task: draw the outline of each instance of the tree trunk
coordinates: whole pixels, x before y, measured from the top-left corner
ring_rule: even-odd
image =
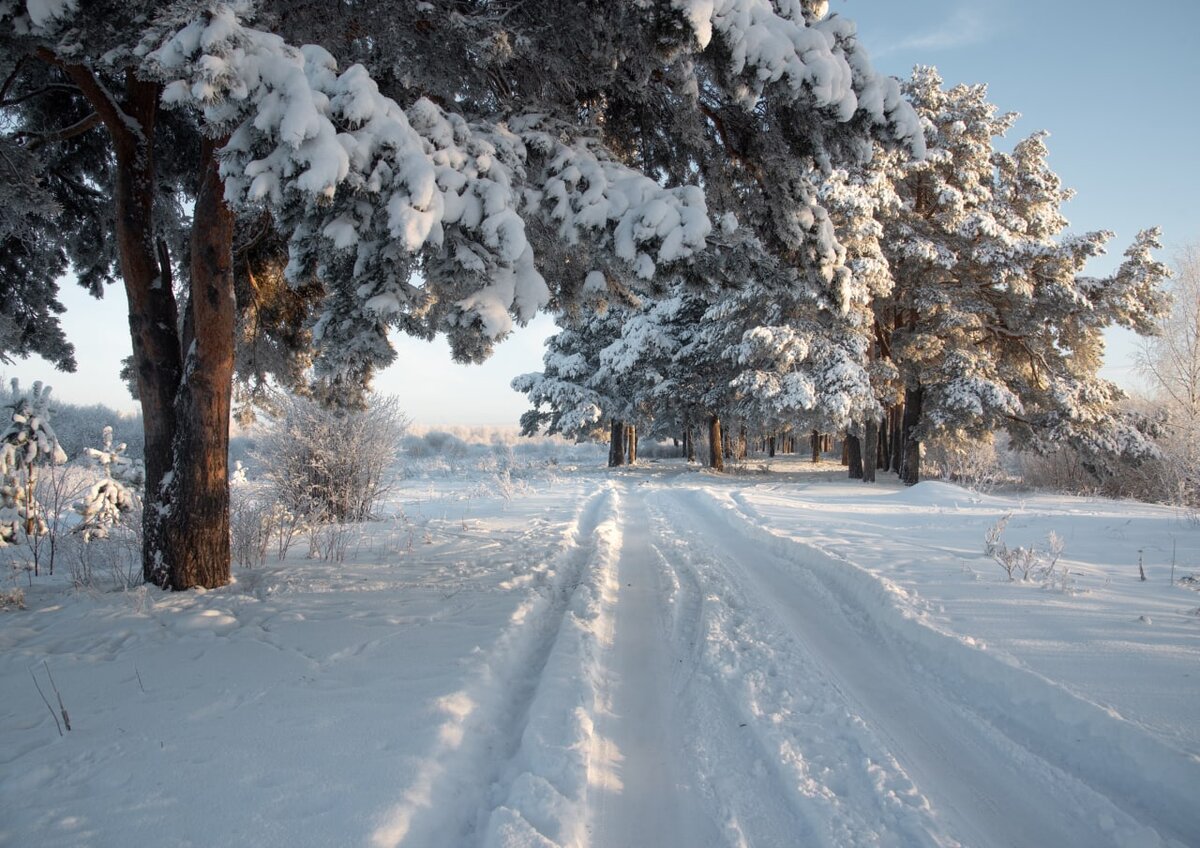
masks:
[[[811,458],[811,462],[815,464],[820,461],[820,433],[815,429],[810,436]]]
[[[842,448],[840,460],[841,465],[846,466],[850,465],[850,444],[849,444],[851,436],[848,432],[842,440]]]
[[[695,439],[693,426],[690,422],[686,427],[685,432],[686,458],[688,462],[695,462]]]
[[[903,442],[901,425],[903,410],[903,403],[892,407],[890,415],[891,419],[890,428],[891,434],[889,438],[891,449],[890,469],[898,474],[902,473],[902,459],[904,446]]]
[[[876,470],[879,454],[879,421],[872,416],[865,421],[863,444],[865,449],[861,458],[862,473],[860,478],[865,482],[872,483],[876,481]],[[853,478],[853,464],[850,471]]]
[[[169,586],[175,590],[226,585],[230,579],[228,456],[231,389],[234,364],[235,306],[232,259],[233,215],[225,204],[215,151],[222,142],[205,139],[202,145],[202,178],[195,206],[191,236],[191,277],[184,338],[187,347],[184,373],[175,404],[177,428],[173,446],[174,465],[164,492],[167,509],[162,521],[164,549],[169,552]]]
[[[160,525],[162,484],[172,466],[172,447],[176,431],[175,400],[182,373],[182,356],[177,331],[178,313],[173,291],[171,268],[165,244],[156,239],[153,213],[156,177],[154,143],[161,88],[155,83],[138,80],[131,71],[126,76],[124,95],[119,105],[87,66],[66,63],[49,51],[39,51],[40,58],[63,69],[101,119],[113,143],[114,173],[113,195],[115,240],[126,294],[134,367],[143,414],[145,479],[142,558],[144,579],[163,587],[170,586],[169,574],[174,552],[165,547]]]
[[[904,450],[902,480],[906,486],[914,485],[920,481],[920,443],[916,435],[921,419],[923,392],[923,387],[906,388],[903,422],[903,432]]]
[[[769,458],[774,458],[776,454],[776,436],[773,434],[767,438],[767,450]]]
[[[170,585],[169,574],[174,552],[165,547],[158,521],[162,482],[172,466],[172,445],[176,431],[175,398],[182,375],[182,357],[177,333],[178,313],[173,291],[171,269],[165,246],[156,243],[153,216],[155,173],[153,142],[159,87],[142,82],[129,82],[124,108],[140,124],[141,132],[130,138],[115,137],[115,230],[127,301],[134,364],[144,425],[145,503],[143,514],[143,579],[165,588]]]
[[[864,479],[864,469],[863,456],[859,437],[855,435],[847,434],[845,441],[847,457],[847,463],[849,467],[848,475],[850,479]]]
[[[611,467],[617,467],[623,465],[625,452],[624,441],[625,428],[623,422],[614,418],[611,425],[610,448],[608,465]]]
[[[710,416],[709,425],[709,436],[710,452],[709,463],[710,467],[717,471],[723,471],[722,442],[723,442],[722,431],[719,417],[715,414]]]
[[[748,453],[747,435],[745,427],[741,426],[739,430],[736,448],[737,458],[741,461],[745,461]]]
[[[626,442],[628,462],[629,466],[637,463],[637,433],[635,425],[628,425],[626,433]]]
[[[887,436],[888,432],[887,419],[886,414],[875,422],[877,427],[876,464],[877,469],[887,469],[889,456]]]

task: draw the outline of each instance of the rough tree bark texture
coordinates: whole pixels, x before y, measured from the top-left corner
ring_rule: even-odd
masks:
[[[845,440],[847,459],[847,463],[849,467],[848,475],[850,479],[864,479],[864,471],[863,454],[859,437],[848,433]]]
[[[611,427],[609,461],[608,463],[609,467],[616,467],[624,464],[625,451],[624,440],[625,428],[623,422],[613,418]]]
[[[773,434],[768,437],[767,445],[768,457],[774,458],[776,454],[776,436]]]
[[[636,464],[637,458],[637,441],[638,437],[635,425],[628,425],[626,432],[627,462],[631,465]]]
[[[821,436],[819,432],[814,430],[810,436],[811,462],[815,464],[820,461]]]
[[[920,481],[920,442],[915,434],[921,419],[923,395],[923,387],[906,388],[903,421],[903,438],[904,446],[902,480],[906,486],[914,485]]]
[[[862,478],[864,482],[872,483],[876,481],[876,473],[879,456],[879,424],[875,418],[871,417],[865,422],[864,429],[863,449],[861,458],[862,470]]]
[[[717,471],[723,471],[723,446],[722,429],[718,415],[711,415],[709,422],[709,466]]]
[[[169,586],[174,590],[225,585],[230,579],[228,455],[231,389],[234,364],[235,303],[232,258],[233,215],[223,201],[223,188],[214,151],[221,143],[206,139],[202,145],[201,180],[195,207],[191,237],[191,277],[183,343],[185,350],[184,373],[175,402],[176,420],[172,474],[164,492],[167,510],[162,520],[165,549],[170,552]]]

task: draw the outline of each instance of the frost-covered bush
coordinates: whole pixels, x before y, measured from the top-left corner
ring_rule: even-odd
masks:
[[[130,508],[120,513],[119,518],[106,528],[104,536],[91,536],[85,540],[82,534],[70,534],[65,541],[72,582],[78,588],[92,590],[128,590],[142,584],[142,505],[140,499],[134,499]]]
[[[995,441],[990,435],[984,438],[974,438],[962,435],[942,434],[928,441],[924,457],[927,468],[934,472],[943,479],[979,491],[986,491],[1003,481],[1006,476]]]
[[[1092,494],[1099,490],[1100,482],[1096,475],[1088,469],[1081,456],[1075,451],[1067,447],[1043,454],[1024,453],[1020,457],[1020,471],[1023,482],[1033,488],[1071,494]]]
[[[985,554],[995,560],[1005,572],[1010,582],[1019,575],[1022,581],[1037,580],[1046,585],[1054,583],[1058,578],[1056,567],[1064,548],[1064,541],[1053,531],[1047,535],[1045,548],[1040,548],[1034,545],[1011,548],[1003,541],[1003,533],[1012,515],[1008,514],[999,519],[985,534]],[[1064,576],[1062,580],[1063,590],[1067,591],[1068,579]]]
[[[289,512],[310,522],[353,522],[369,520],[393,483],[396,458],[408,423],[395,397],[372,395],[365,410],[335,409],[305,398],[288,397],[281,416],[266,428],[255,454],[276,501]]]
[[[229,518],[231,541],[231,557],[234,565],[244,568],[250,568],[263,565],[275,529],[273,519],[275,505],[260,491],[243,481],[231,481]]]

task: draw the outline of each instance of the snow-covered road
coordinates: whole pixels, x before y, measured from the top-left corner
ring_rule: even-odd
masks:
[[[793,465],[769,476],[715,476],[665,462],[617,472],[569,469],[512,494],[431,479],[409,485],[398,518],[365,529],[357,558],[336,565],[298,559],[239,575],[238,585],[201,595],[89,594],[34,587],[29,609],[0,617],[0,804],[0,846],[360,845],[381,848],[713,848],[728,846],[1115,846],[1200,846],[1200,618],[1191,584],[1171,584],[1152,560],[1146,584],[1126,564],[1168,536],[1181,563],[1200,560],[1200,529],[1157,507],[1063,498],[982,496],[942,484],[864,486],[839,480],[837,467]],[[980,551],[983,530],[1007,513],[1014,545],[1054,528],[1068,539],[1061,588],[1009,583]],[[75,730],[58,738],[28,676],[46,663],[72,710]]]
[[[1193,802],[1197,762],[1045,679],[897,613],[887,590],[862,592],[834,577],[820,553],[770,533],[738,493],[630,475],[612,488],[611,553],[593,634],[599,648],[579,675],[597,680],[582,802],[576,812],[587,822],[588,844],[604,848],[631,846],[818,845],[1139,846],[1200,844],[1200,820]],[[543,844],[527,834],[499,845]]]

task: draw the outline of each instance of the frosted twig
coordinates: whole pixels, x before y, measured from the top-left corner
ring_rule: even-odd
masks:
[[[54,720],[60,736],[64,735],[63,730],[58,718],[40,686],[33,671],[31,666],[28,670],[40,696],[50,712]]]
[[[50,682],[57,699],[66,730],[70,732],[71,728],[68,714],[61,695],[54,681],[46,661],[43,662]]]

